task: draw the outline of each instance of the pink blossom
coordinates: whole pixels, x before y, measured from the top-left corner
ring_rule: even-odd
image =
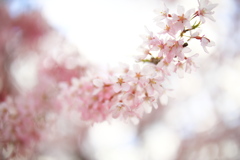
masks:
[[[199,8],[197,12],[196,11],[196,15],[200,17],[202,23],[205,23],[205,17],[210,19],[210,20],[214,21],[214,19],[212,15],[215,13],[212,11],[217,5],[218,4],[213,4],[208,1],[210,0],[198,0],[199,6]]]
[[[183,78],[184,77],[184,73],[187,72],[187,73],[191,73],[191,71],[195,71],[198,67],[194,61],[194,57],[195,58],[199,56],[199,54],[195,54],[189,57],[185,57],[184,59],[186,60],[182,61],[178,61],[178,62],[175,66],[174,72],[176,72],[180,78]]]
[[[173,24],[176,26],[174,27],[178,29],[176,30],[184,30],[185,26],[187,28],[191,28],[191,26],[190,21],[194,12],[194,9],[191,9],[186,12],[185,11],[184,7],[182,6],[178,6],[177,10],[177,14],[174,14],[173,16],[173,20],[177,23]]]
[[[93,84],[97,87],[103,87],[104,83],[100,78],[95,79],[93,80]]]
[[[169,14],[169,10],[166,6],[165,4],[161,4],[161,8],[154,10],[154,11],[157,15],[157,17],[155,19],[156,22],[158,23],[158,22],[168,18],[169,17],[171,17],[171,14]]]
[[[175,37],[175,35],[177,32],[175,25],[174,27],[174,22],[175,21],[171,20],[168,19],[166,23],[162,22],[159,22],[158,25],[163,31],[159,32],[159,34],[167,34],[173,37]]]
[[[209,39],[204,36],[199,36],[199,32],[196,32],[192,34],[191,37],[196,39],[200,40],[201,44],[201,45],[206,53],[209,53],[206,47],[210,47],[215,46],[215,43]]]
[[[148,77],[148,82],[146,84],[145,88],[148,94],[149,95],[153,95],[154,93],[154,91],[156,91],[160,94],[158,95],[161,95],[163,90],[162,85],[162,83],[164,79],[161,77],[150,77],[149,79]]]
[[[170,76],[172,71],[173,71],[173,64],[171,63],[169,63],[165,60],[160,61],[155,67],[154,67],[157,72],[160,72],[163,77]]]
[[[145,93],[145,96],[143,97],[143,101],[141,105],[141,107],[143,107],[145,112],[147,113],[151,113],[152,109],[153,108],[157,109],[158,107],[158,105],[154,96],[149,96],[148,93]]]
[[[210,47],[215,46],[215,43],[214,42],[209,40],[208,38],[204,37],[202,37],[201,40],[201,44],[203,48],[206,53],[210,53],[209,52],[206,47]]]
[[[150,69],[150,66],[146,65],[142,68],[141,69],[139,64],[134,64],[133,66],[133,70],[130,70],[127,74],[128,80],[136,84],[142,85],[146,82],[146,78],[148,74],[149,75],[152,73]]]
[[[113,83],[113,88],[116,93],[120,91],[128,91],[130,89],[130,85],[127,83],[126,78],[125,78],[121,76],[117,77],[113,77],[113,81],[114,85]]]
[[[121,115],[125,114],[125,112],[127,112],[129,110],[127,106],[123,103],[120,101],[120,102],[116,104],[117,105],[113,107],[112,114],[113,118],[117,118]]]
[[[169,39],[166,44],[168,45],[165,47],[169,48],[164,50],[165,52],[166,57],[165,58],[167,63],[172,63],[170,62],[174,59],[172,58],[178,58],[179,60],[183,60],[184,58],[184,53],[187,53],[191,51],[190,48],[186,47],[183,46],[184,42],[183,40],[179,40],[177,41],[170,39]]]
[[[178,62],[175,66],[174,72],[176,72],[179,78],[183,78],[184,76],[185,68],[186,64],[180,61],[178,61]]]
[[[186,59],[186,65],[185,72],[190,73],[192,72],[190,71],[194,71],[197,69],[195,68],[199,68],[198,67],[195,62],[194,59],[199,56],[199,54],[195,54],[189,57],[184,58]]]

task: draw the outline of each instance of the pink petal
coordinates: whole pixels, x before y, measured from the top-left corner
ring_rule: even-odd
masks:
[[[117,93],[121,90],[121,86],[118,84],[114,84],[113,86],[113,90]]]
[[[126,83],[123,83],[122,86],[122,90],[124,91],[128,91],[130,89],[130,85]]]
[[[119,112],[116,108],[112,113],[112,117],[114,118],[118,118],[120,115],[120,110]]]
[[[95,79],[94,78],[93,83],[96,87],[102,87],[104,84],[102,80],[100,79]]]

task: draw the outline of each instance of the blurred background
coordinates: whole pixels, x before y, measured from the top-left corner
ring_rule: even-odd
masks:
[[[206,54],[201,48],[195,47],[193,51],[201,55],[197,62],[200,67],[197,71],[191,74],[186,74],[184,78],[180,80],[175,74],[171,78],[171,86],[173,90],[169,98],[168,102],[144,117],[138,125],[133,125],[117,120],[109,122],[98,123],[88,127],[81,127],[81,132],[70,127],[75,127],[64,121],[60,122],[62,138],[54,142],[40,144],[37,160],[158,160],[240,160],[240,89],[239,85],[240,79],[240,53],[238,48],[240,39],[240,0],[211,0],[212,3],[218,3],[218,6],[214,9],[216,22],[207,20],[207,24],[202,27],[203,32],[207,37],[215,42],[217,46],[210,48],[210,54]],[[134,55],[140,54],[137,49],[142,42],[140,35],[145,34],[145,26],[150,29],[155,29],[153,19],[155,15],[153,11],[165,2],[172,12],[176,11],[177,5],[182,5],[187,9],[196,8],[198,4],[197,0],[168,0],[164,1],[156,0],[86,0],[8,0],[7,2],[13,15],[37,9],[41,11],[50,25],[63,35],[69,41],[76,46],[86,61],[90,63],[108,68],[116,66],[119,62],[134,63]],[[24,72],[19,76],[32,77]]]

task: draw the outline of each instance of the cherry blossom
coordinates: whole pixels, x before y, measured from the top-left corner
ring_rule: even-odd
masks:
[[[198,32],[196,32],[192,34],[191,37],[196,39],[199,40],[200,40],[201,44],[201,45],[206,53],[209,53],[206,47],[210,47],[215,46],[215,43],[206,37],[204,36],[199,36],[200,33]]]
[[[161,3],[161,8],[157,9],[154,10],[154,11],[157,15],[157,17],[155,19],[156,22],[166,19],[169,17],[171,17],[171,14],[169,14],[169,10],[164,3],[162,5]]]
[[[113,79],[114,83],[113,88],[115,92],[118,92],[122,90],[123,91],[128,91],[130,87],[131,86],[127,83],[126,78],[120,76],[118,77],[113,77]]]
[[[189,57],[185,57],[186,61],[186,63],[185,61],[186,65],[185,72],[190,73],[192,72],[190,71],[194,71],[198,68],[199,68],[195,62],[194,59],[199,56],[199,54],[195,54]]]
[[[113,107],[115,108],[112,110],[112,116],[113,118],[117,118],[121,115],[127,114],[125,113],[130,110],[128,108],[126,105],[120,101],[120,102],[116,104],[117,105]]]
[[[206,53],[210,53],[209,52],[206,47],[210,47],[215,46],[215,43],[212,41],[211,41],[207,38],[203,36],[202,38],[201,36],[201,44],[203,48]]]
[[[133,70],[130,70],[127,74],[127,78],[128,76],[129,81],[131,81],[136,84],[143,85],[146,81],[146,76],[151,74],[150,67],[151,66],[146,65],[141,69],[139,64],[135,64],[134,66],[133,64]]]
[[[154,68],[159,75],[164,76],[162,77],[170,76],[174,66],[172,63],[169,63],[165,60],[160,61],[155,67],[154,65]]]
[[[158,25],[161,29],[162,27],[162,31],[158,33],[161,34],[168,34],[172,36],[173,37],[175,37],[176,31],[177,33],[176,26],[175,27],[174,22],[171,20],[169,19],[168,18],[167,23],[161,22],[158,23]]]
[[[184,7],[179,5],[177,9],[177,14],[174,14],[173,16],[173,20],[176,21],[175,27],[176,25],[181,31],[181,29],[184,30],[184,27],[191,28],[191,24],[190,23],[192,16],[194,12],[194,9],[191,9],[186,12],[185,11]]]
[[[143,107],[145,112],[148,113],[150,113],[152,111],[152,107],[153,108],[157,109],[158,107],[157,101],[156,100],[154,96],[149,96],[148,93],[145,93],[145,96],[143,98],[143,104],[142,102],[141,107]]]
[[[210,19],[210,20],[214,21],[214,19],[212,15],[215,13],[212,11],[217,5],[218,4],[213,4],[208,0],[198,0],[199,6],[199,8],[197,12],[196,11],[196,15],[200,17],[202,23],[205,23],[205,17]]]

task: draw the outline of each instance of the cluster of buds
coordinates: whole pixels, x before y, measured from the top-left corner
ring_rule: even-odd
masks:
[[[212,4],[207,0],[199,0],[199,5],[198,9],[191,9],[186,12],[183,6],[178,6],[177,13],[169,13],[169,9],[164,5],[162,10],[155,12],[158,14],[155,20],[160,29],[159,33],[155,34],[149,31],[141,47],[144,50],[142,55],[138,57],[138,63],[131,68],[125,66],[123,73],[119,74],[112,74],[108,77],[102,78],[97,77],[92,80],[83,78],[78,79],[74,79],[70,85],[63,85],[62,88],[61,98],[63,102],[79,109],[82,119],[91,121],[92,122],[99,122],[108,119],[109,117],[116,118],[122,118],[125,120],[132,120],[137,123],[143,114],[151,112],[152,108],[158,108],[161,97],[165,94],[167,90],[163,85],[169,75],[175,72],[182,78],[185,71],[189,73],[197,67],[193,59],[199,55],[197,54],[192,54],[189,45],[190,40],[198,40],[205,51],[208,52],[206,47],[210,47],[214,45],[212,41],[204,35],[200,35],[199,27],[205,23],[205,18],[213,19],[211,14],[215,13],[211,10],[216,7],[216,4]]]

